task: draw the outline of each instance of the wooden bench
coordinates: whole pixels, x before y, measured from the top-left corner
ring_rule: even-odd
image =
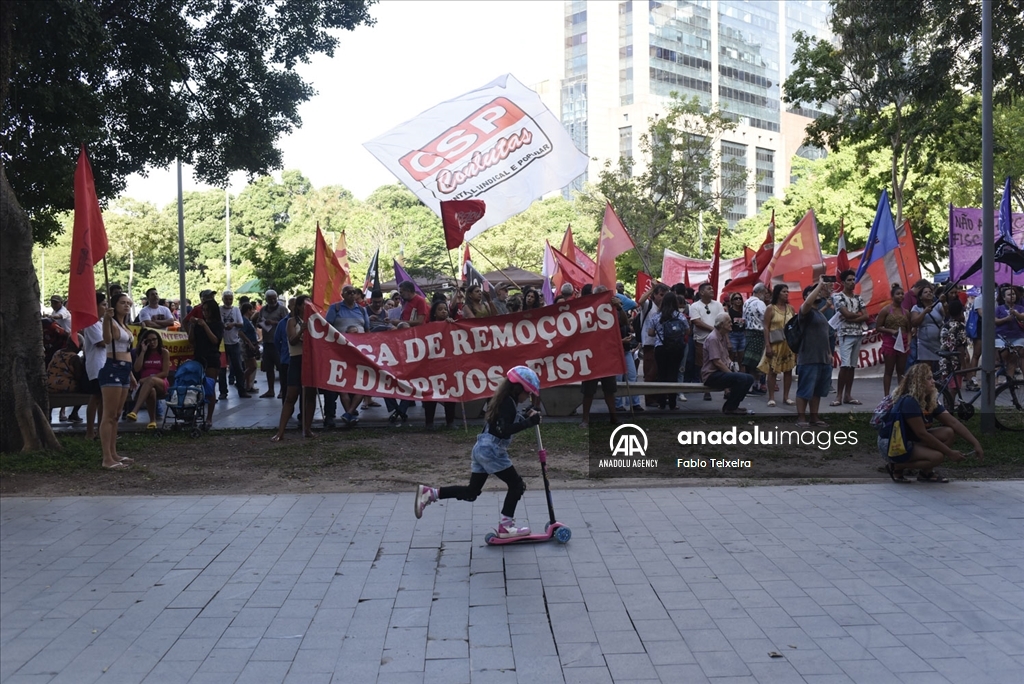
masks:
[[[571,416],[582,403],[582,383],[575,383],[542,389],[541,394],[541,401],[547,415],[560,417]],[[660,394],[721,392],[725,390],[711,389],[700,383],[633,382],[627,387],[626,381],[618,381],[617,386],[616,396],[628,397]],[[597,393],[601,395],[600,386]]]

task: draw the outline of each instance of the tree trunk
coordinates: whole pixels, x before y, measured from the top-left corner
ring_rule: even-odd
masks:
[[[33,237],[28,217],[21,208],[8,181],[2,161],[0,161],[0,234],[2,241],[0,252],[0,452],[59,449],[60,445],[49,424],[49,409],[40,318],[40,297],[39,286],[32,259]]]

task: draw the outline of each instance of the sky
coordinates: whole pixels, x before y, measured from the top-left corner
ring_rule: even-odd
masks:
[[[481,86],[508,72],[528,87],[562,75],[563,4],[561,0],[414,1],[384,0],[370,9],[377,25],[342,33],[333,59],[319,56],[298,70],[319,93],[300,107],[303,126],[278,142],[284,157],[284,169],[298,169],[317,187],[340,184],[362,200],[380,185],[397,182],[394,176],[362,147],[363,143],[412,118],[435,105]],[[147,177],[131,175],[124,195],[162,206],[176,200],[176,176],[173,168],[152,170]],[[207,188],[195,182],[187,166],[182,173],[185,191]],[[232,194],[242,190],[246,181],[243,172],[232,176]]]

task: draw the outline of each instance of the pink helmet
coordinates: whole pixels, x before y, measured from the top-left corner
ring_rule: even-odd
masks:
[[[530,394],[535,395],[539,395],[540,387],[540,382],[536,373],[528,367],[520,365],[514,367],[507,372],[506,376],[510,382],[517,383],[521,385]]]

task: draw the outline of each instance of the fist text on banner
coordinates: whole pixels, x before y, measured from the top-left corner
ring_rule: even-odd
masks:
[[[307,306],[303,347],[302,385],[340,392],[433,401],[464,401],[491,396],[509,369],[522,363],[537,371],[542,388],[624,374],[624,356],[616,313],[611,303],[613,292],[605,292],[566,303],[514,314],[451,323],[437,322],[402,330],[345,335],[333,329],[320,314]]]

